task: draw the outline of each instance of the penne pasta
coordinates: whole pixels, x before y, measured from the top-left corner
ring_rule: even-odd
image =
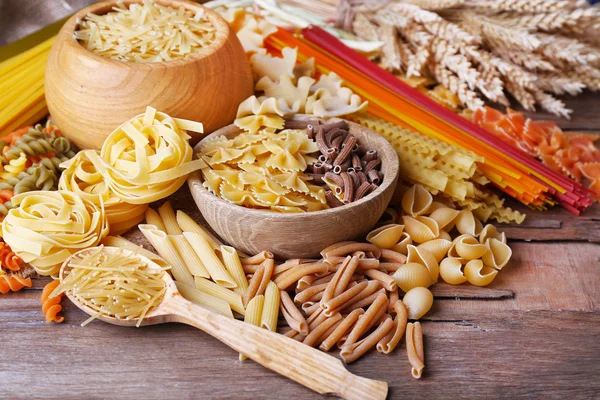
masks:
[[[389,303],[388,312],[390,315],[394,313],[395,309],[394,311],[395,304],[399,299],[399,290],[397,286],[394,290],[389,293]]]
[[[375,258],[379,258],[381,255],[381,249],[374,245],[370,243],[349,242],[326,252],[324,258],[327,258],[333,256],[345,256],[352,253],[356,251],[372,252],[374,254]]]
[[[195,287],[199,290],[210,295],[221,299],[225,301],[230,305],[232,310],[237,312],[243,316],[245,314],[245,310],[243,305],[241,296],[239,294],[232,291],[220,285],[202,277],[195,277]]]
[[[288,260],[281,264],[275,267],[274,272],[273,270],[273,275],[276,276],[292,268],[301,264],[301,260],[299,259],[290,259],[292,260]]]
[[[181,282],[175,282],[175,283],[180,294],[188,300],[225,316],[233,318],[231,307],[227,302],[221,299],[200,291],[194,287]]]
[[[388,299],[385,293],[379,293],[374,302],[370,305],[365,314],[361,316],[345,341],[344,346],[351,345],[357,342],[363,335],[372,326],[371,322],[375,321],[379,316],[381,310],[387,311]]]
[[[280,290],[285,290],[300,279],[301,277],[312,274],[322,274],[328,272],[328,266],[324,263],[319,262],[317,263],[301,265],[287,271],[275,279],[275,282],[278,286]]]
[[[315,275],[306,275],[298,280],[296,287],[296,292],[300,292],[305,289],[310,287],[315,279],[317,279]]]
[[[271,280],[274,268],[274,260],[268,257],[262,264],[264,267],[261,282],[257,290],[257,294],[260,295],[265,293],[267,286]]]
[[[348,244],[356,243],[352,241],[343,241],[345,242],[340,242],[332,244],[333,245],[328,246],[320,252],[320,253],[323,258],[327,258],[327,253],[333,250]]]
[[[337,296],[343,292],[348,286],[357,268],[359,259],[355,256],[351,256],[353,257],[348,257],[346,262],[342,266],[342,271],[339,280],[336,285],[333,292],[333,296]]]
[[[163,231],[159,230],[153,225],[145,225],[143,224],[138,226],[140,230],[156,250],[162,258],[166,260],[171,266],[171,271],[176,281],[182,282],[190,286],[194,286],[194,282],[193,277],[174,246],[168,238],[167,234]]]
[[[320,349],[324,351],[329,351],[335,344],[339,342],[344,335],[350,331],[360,316],[364,314],[364,310],[361,308],[353,311],[347,315],[335,329],[320,345]]]
[[[248,288],[244,294],[242,298],[244,306],[247,306],[250,300],[256,296],[263,277],[264,271],[264,265],[261,264],[256,271],[252,277],[249,282]]]
[[[388,333],[388,335],[377,344],[377,350],[382,353],[387,354],[391,353],[395,348],[401,339],[404,334],[408,320],[408,316],[406,308],[402,302],[398,301],[394,303],[394,309],[396,316],[394,321],[395,325],[395,329],[391,333],[393,334]]]
[[[383,249],[382,251],[381,249],[381,257],[382,259],[397,263],[403,264],[407,262],[407,257],[403,254],[396,251],[387,249]]]
[[[272,253],[267,251],[263,251],[253,256],[244,258],[241,259],[242,264],[260,264],[266,260],[267,259],[273,259],[274,257]]]
[[[240,261],[237,251],[233,247],[232,246],[220,246],[220,251],[224,266],[229,273],[235,282],[237,286],[233,289],[237,294],[243,295],[248,288],[248,282],[245,275],[245,272]]]
[[[211,277],[208,272],[186,238],[182,235],[168,235],[168,239],[176,249],[180,257],[192,275],[207,278]]]
[[[373,295],[380,290],[385,291],[381,286],[381,282],[377,281],[369,281],[366,289],[365,289],[355,297],[352,301],[347,303],[342,311],[347,312],[352,311],[347,309],[350,307],[352,307],[356,304],[361,302],[369,297]],[[372,303],[373,299],[371,303],[366,304],[368,305]]]
[[[170,202],[171,201],[166,201],[163,205],[158,208],[158,213],[164,225],[167,234],[172,235],[181,235],[182,231],[177,222],[175,213]]]
[[[386,290],[390,292],[397,288],[396,280],[391,276],[386,273],[375,269],[365,270],[365,275],[375,280],[379,281]]]
[[[330,316],[334,314],[337,310],[343,309],[344,304],[350,301],[366,288],[369,285],[366,281],[356,285],[333,298],[325,302],[320,303],[322,307],[326,316]]]
[[[407,323],[406,334],[406,345],[408,358],[411,365],[411,373],[414,378],[420,379],[424,368],[423,347],[422,333],[420,323],[416,322],[415,324],[411,323]],[[416,327],[417,323],[419,327]]]
[[[148,258],[162,267],[169,265],[165,260],[158,255],[149,251],[138,245],[120,236],[106,236],[101,242],[102,245],[127,249]]]
[[[307,345],[312,347],[319,344],[318,340],[329,328],[342,319],[341,314],[337,313],[336,314],[326,319],[311,329],[309,334],[304,338],[303,343]]]
[[[319,293],[321,293],[328,287],[328,282],[317,285],[311,286],[304,290],[298,293],[294,298],[294,302],[299,303],[304,303],[311,300],[310,299],[314,296]]]
[[[256,296],[249,302],[246,309],[246,313],[244,318],[244,322],[249,323],[256,326],[260,326],[262,317],[262,311],[264,307],[264,296]],[[242,361],[248,357],[240,353],[239,360]]]
[[[159,214],[153,209],[149,207],[149,208],[146,209],[145,214],[145,221],[147,225],[152,225],[156,226],[159,230],[166,232],[166,228]]]
[[[218,284],[227,288],[235,288],[237,285],[215,252],[214,249],[205,237],[195,232],[183,232],[184,237],[186,238],[198,256],[202,261],[211,278]]]
[[[372,348],[394,328],[394,323],[388,314],[379,327],[368,336],[359,342],[346,345],[341,349],[340,355],[345,363],[351,363],[359,358]]]
[[[274,282],[270,281],[267,286],[265,291],[264,298],[264,303],[262,312],[261,317],[261,322],[260,326],[271,331],[276,332],[280,306],[280,292],[277,286]]]
[[[308,324],[306,320],[302,314],[298,309],[289,295],[286,291],[281,291],[280,294],[281,303],[280,305],[282,314],[284,318],[290,327],[302,335],[308,335]]]
[[[214,250],[218,250],[223,243],[222,243],[213,235],[208,231],[202,227],[197,223],[188,215],[184,211],[178,210],[176,214],[176,219],[179,226],[183,232],[193,232],[198,234],[204,237],[210,244]]]

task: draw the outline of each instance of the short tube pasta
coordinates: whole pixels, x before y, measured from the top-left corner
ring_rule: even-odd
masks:
[[[223,244],[213,235],[197,223],[188,215],[184,211],[178,210],[176,214],[176,218],[179,225],[183,232],[190,232],[195,233],[204,237],[210,244],[214,250],[218,250]]]
[[[151,208],[148,208],[145,213],[145,223],[148,225],[152,225],[156,226],[159,230],[166,232],[167,231],[162,219],[160,216],[158,212]]]
[[[195,287],[202,292],[206,293],[214,297],[216,297],[225,301],[230,305],[232,310],[242,315],[245,315],[245,309],[242,303],[242,299],[240,295],[222,286],[207,279],[200,277],[195,277]]]
[[[179,254],[181,259],[187,267],[191,274],[196,277],[202,277],[206,278],[210,277],[208,272],[188,241],[183,235],[168,235],[168,239],[174,246]]]
[[[175,281],[178,290],[183,297],[190,301],[227,317],[233,318],[233,316],[230,304],[226,301],[222,299],[201,291],[194,286],[191,286],[184,283]]]
[[[244,322],[257,326],[261,326],[262,313],[264,306],[264,296],[260,295],[251,299],[248,304],[246,310],[246,314],[244,320]],[[239,360],[242,361],[248,357],[240,353]]]
[[[167,234],[172,235],[179,235],[183,233],[177,222],[175,213],[170,202],[166,201],[163,205],[158,208],[158,213],[160,216],[164,225]]]
[[[270,281],[266,288],[264,298],[264,303],[262,312],[261,317],[261,322],[260,326],[271,331],[276,332],[280,305],[280,292],[277,286],[274,282]]]
[[[235,288],[237,285],[221,261],[217,256],[212,246],[206,238],[196,232],[183,232],[184,237],[187,239],[209,273],[212,279],[217,283],[227,288]]]
[[[243,295],[248,288],[248,282],[245,275],[241,262],[236,250],[232,246],[223,246],[220,247],[223,262],[225,267],[232,277],[235,282],[237,286],[233,289],[237,294]]]

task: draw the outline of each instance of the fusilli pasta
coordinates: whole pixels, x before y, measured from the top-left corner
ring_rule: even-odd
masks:
[[[51,294],[60,283],[60,280],[53,280],[44,287],[40,301],[42,305],[42,312],[44,313],[45,317],[47,323],[53,322],[60,323],[64,321],[64,316],[58,316],[57,314],[62,311],[62,307],[60,303],[64,294],[62,293],[54,297],[50,297]]]
[[[0,275],[0,293],[5,294],[10,291],[14,292],[19,291],[25,287],[31,287],[32,283],[30,278],[23,278],[17,275]]]

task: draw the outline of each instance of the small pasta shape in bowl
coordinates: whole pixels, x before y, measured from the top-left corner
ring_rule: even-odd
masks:
[[[398,175],[399,163],[395,151],[383,137],[357,124],[334,118],[324,121],[311,116],[297,115],[284,121],[277,113],[277,106],[264,101],[255,111],[255,116],[268,117],[269,123],[280,127],[284,124],[287,141],[279,140],[274,128],[243,132],[238,126],[232,124],[208,135],[194,149],[195,156],[199,154],[210,168],[194,172],[188,178],[189,187],[200,212],[215,232],[234,247],[252,254],[267,250],[282,258],[308,258],[317,256],[324,246],[365,236],[375,225],[384,212],[393,194]],[[384,235],[393,234],[395,238],[386,238],[386,242],[393,246],[401,239],[402,231],[396,228]],[[310,132],[313,124],[328,126],[326,138]],[[253,126],[251,122],[243,119],[243,126]],[[359,149],[362,159],[353,156]],[[238,147],[251,150],[239,152]],[[323,153],[331,150],[332,157]],[[307,134],[311,140],[305,140]]]

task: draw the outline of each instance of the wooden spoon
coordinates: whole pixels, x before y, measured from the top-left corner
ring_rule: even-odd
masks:
[[[357,376],[347,371],[341,361],[325,353],[282,335],[210,311],[183,298],[170,275],[166,273],[162,275],[167,287],[164,297],[157,307],[145,316],[141,325],[152,325],[171,322],[184,323],[195,327],[213,336],[231,348],[262,365],[303,385],[321,394],[335,395],[350,400],[385,399],[389,388],[386,382],[373,380]],[[139,320],[126,320],[100,314],[98,319],[111,324],[123,326],[135,326]],[[80,302],[68,291],[66,296],[80,309],[90,315],[98,315],[95,311]],[[60,277],[62,281],[70,259],[66,259],[60,270]],[[129,250],[105,247],[108,250],[127,252]],[[138,254],[145,261],[151,261]]]

